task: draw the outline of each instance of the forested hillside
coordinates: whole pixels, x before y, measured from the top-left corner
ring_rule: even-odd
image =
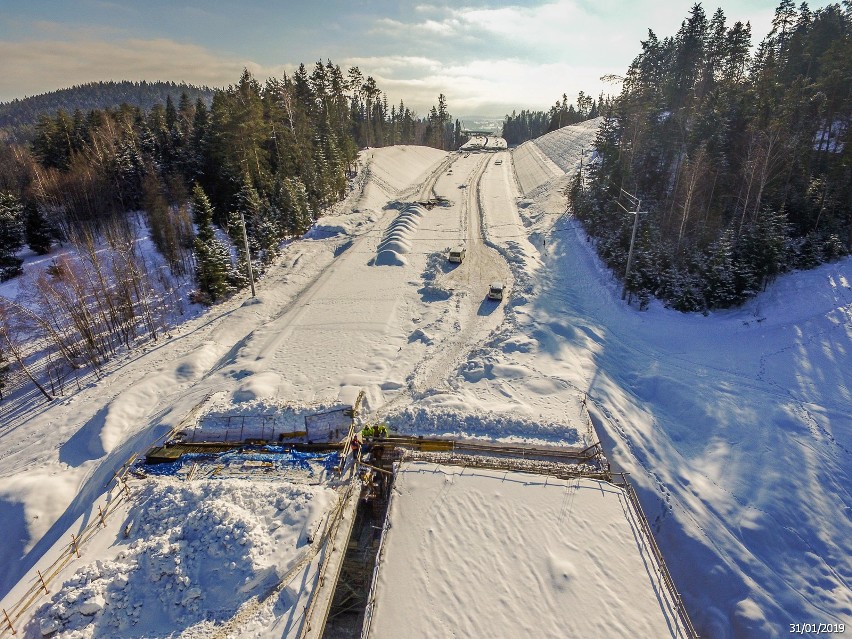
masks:
[[[0,137],[9,137],[22,142],[30,139],[39,117],[45,115],[54,115],[59,109],[71,114],[78,110],[84,113],[94,109],[108,109],[124,104],[135,106],[146,111],[156,104],[164,104],[169,96],[175,101],[184,93],[194,102],[200,97],[209,104],[214,91],[210,88],[171,82],[122,82],[94,82],[15,100],[0,104]]]
[[[805,2],[797,9],[791,0],[783,0],[775,12],[771,31],[751,55],[751,25],[728,24],[721,8],[709,19],[697,3],[675,36],[659,39],[652,30],[627,72],[622,93],[605,115],[597,142],[598,155],[583,183],[578,178],[573,189],[575,211],[596,241],[600,255],[619,276],[626,274],[635,210],[641,210],[633,257],[625,290],[637,296],[643,306],[654,295],[675,308],[688,311],[734,306],[763,288],[780,273],[794,268],[808,268],[848,253],[852,247],[852,156],[850,150],[850,119],[852,107],[852,3],[848,0],[812,11]]]

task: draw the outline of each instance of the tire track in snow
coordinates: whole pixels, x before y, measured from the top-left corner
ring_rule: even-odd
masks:
[[[485,244],[483,230],[484,211],[480,199],[481,182],[491,156],[484,156],[473,170],[467,183],[466,194],[462,202],[462,219],[466,223],[467,257],[458,267],[437,282],[443,288],[449,288],[459,300],[459,315],[455,318],[460,330],[450,339],[442,343],[423,359],[408,379],[409,391],[414,398],[446,385],[447,379],[479,344],[487,339],[489,334],[502,322],[506,300],[497,303],[484,299],[488,283],[498,278],[507,284],[511,279],[508,265],[499,253]]]

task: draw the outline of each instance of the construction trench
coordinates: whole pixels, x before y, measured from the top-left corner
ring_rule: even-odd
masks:
[[[642,528],[652,552],[660,565],[664,583],[669,590],[687,637],[697,637],[660,553],[635,492],[624,474],[612,471],[599,442],[584,449],[549,446],[535,446],[450,438],[389,436],[380,438],[367,438],[356,451],[350,447],[354,432],[350,431],[349,437],[338,443],[294,443],[285,445],[287,449],[307,455],[336,452],[343,463],[335,469],[351,486],[339,509],[339,519],[321,543],[325,545],[320,575],[305,611],[305,622],[300,637],[309,638],[341,639],[370,638],[369,619],[365,619],[373,592],[379,554],[395,477],[395,465],[402,461],[426,461],[440,464],[538,474],[563,479],[586,478],[604,481],[620,488],[643,523]],[[226,451],[249,454],[255,459],[262,458],[266,451],[280,452],[282,447],[259,441],[245,442],[172,442],[151,449],[146,456],[146,464],[175,462],[185,455],[214,455]]]

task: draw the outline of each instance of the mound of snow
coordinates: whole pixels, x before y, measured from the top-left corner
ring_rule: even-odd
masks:
[[[389,414],[384,419],[392,431],[400,433],[478,438],[508,441],[543,441],[562,444],[577,444],[583,440],[575,425],[521,417],[493,412],[475,411],[470,407],[459,406],[455,408],[423,405],[407,407]]]
[[[337,494],[329,487],[277,483],[273,491],[267,482],[239,480],[200,480],[189,482],[164,477],[146,480],[135,497],[130,517],[120,526],[128,535],[115,541],[102,558],[81,567],[59,587],[50,600],[36,612],[30,625],[56,638],[83,639],[132,636],[174,636],[197,625],[228,620],[245,601],[266,591],[300,559],[324,515],[336,504]]]
[[[410,252],[412,247],[411,238],[416,233],[420,220],[426,211],[420,204],[409,204],[386,229],[382,240],[377,247],[377,255],[373,263],[380,266],[403,266],[408,263],[404,255]]]

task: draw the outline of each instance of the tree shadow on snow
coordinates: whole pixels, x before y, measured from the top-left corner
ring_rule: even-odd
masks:
[[[81,428],[68,440],[60,447],[59,454],[60,461],[73,467],[77,467],[90,460],[99,458],[105,455],[100,436],[105,424],[105,420],[108,413],[108,407],[103,407]]]

